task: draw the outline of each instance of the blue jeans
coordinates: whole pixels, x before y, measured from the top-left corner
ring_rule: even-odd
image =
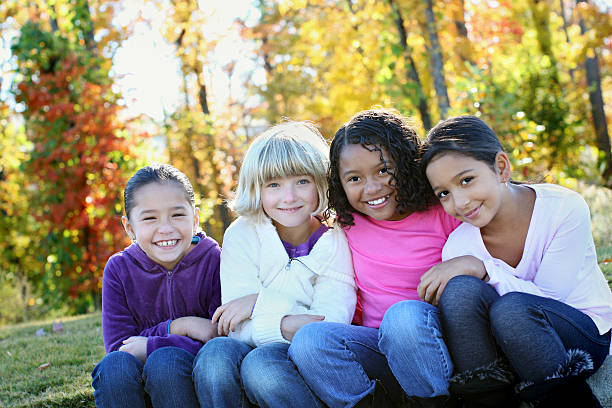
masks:
[[[389,308],[385,314],[379,329],[335,323],[319,322],[306,325],[296,333],[289,351],[290,358],[294,361],[307,384],[330,407],[352,407],[369,394],[373,393],[376,380],[380,381],[393,400],[401,401],[405,395],[423,398],[448,395],[449,378],[453,369],[450,357],[442,338],[437,307],[423,302],[410,300],[400,302]]]
[[[552,299],[521,292],[511,292],[501,296],[490,286],[477,278],[463,275],[455,277],[447,284],[440,301],[441,320],[444,336],[458,373],[471,371],[505,357],[523,382],[542,382],[567,363],[569,350],[581,350],[589,354],[593,365],[584,375],[590,375],[600,367],[609,352],[610,332],[601,336],[596,326],[590,317],[566,304]]]
[[[248,407],[255,404],[261,407],[324,407],[308,387],[287,355],[289,345],[284,343],[271,343],[256,348],[235,339],[224,337],[218,337],[207,342],[197,355],[194,363],[193,376],[197,396],[202,407],[213,408],[224,407],[233,408]]]
[[[198,403],[192,381],[192,368],[194,355],[182,349],[174,347],[163,347],[150,354],[144,364],[139,360],[127,352],[117,351],[107,354],[95,368],[92,373],[95,402],[98,408],[109,407],[119,407],[142,408],[149,406],[158,407],[177,407],[181,408],[198,407]]]

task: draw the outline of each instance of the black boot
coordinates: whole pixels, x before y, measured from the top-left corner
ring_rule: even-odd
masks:
[[[589,354],[581,350],[569,350],[566,363],[562,365],[552,374],[543,381],[537,383],[527,382],[522,383],[517,386],[518,395],[523,400],[531,403],[535,406],[540,408],[576,407],[587,408],[601,408],[601,405],[585,379],[593,372],[593,365],[592,360]]]
[[[579,407],[582,408],[603,408],[588,384],[584,379],[574,378],[566,383],[561,387],[556,389],[552,392],[548,393],[544,398],[540,400],[534,405],[539,408]]]
[[[509,365],[500,359],[488,364],[488,365],[454,375],[450,380],[450,388],[451,394],[457,394],[462,401],[464,408],[515,408],[519,406],[519,401],[516,396],[514,390],[515,374]]]
[[[438,396],[429,398],[409,397],[409,403],[404,406],[412,408],[460,408],[461,406],[459,401],[456,396]]]
[[[354,406],[356,408],[393,408],[394,405],[391,399],[388,395],[386,390],[382,383],[377,380],[375,385],[374,392],[367,395]]]

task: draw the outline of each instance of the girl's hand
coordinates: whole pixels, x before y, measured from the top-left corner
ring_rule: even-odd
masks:
[[[320,315],[299,314],[295,315],[288,315],[283,317],[281,321],[281,332],[284,338],[289,341],[292,341],[292,339],[295,334],[299,329],[307,324],[320,321],[324,321],[325,317]]]
[[[436,306],[438,305],[441,296],[447,283],[454,277],[460,275],[471,275],[481,279],[486,276],[486,270],[482,261],[475,257],[470,255],[465,255],[445,261],[434,266],[421,276],[420,283],[417,288],[418,295],[423,300]]]
[[[195,316],[185,316],[172,321],[170,325],[170,334],[172,334],[190,337],[192,339],[205,343],[211,339],[218,336],[217,325],[209,319]]]
[[[145,363],[147,356],[147,337],[139,336],[132,336],[127,339],[123,341],[123,345],[119,349],[119,351],[127,352],[131,354],[142,362]]]
[[[218,335],[228,335],[230,331],[235,330],[238,325],[243,321],[248,319],[251,315],[258,296],[258,294],[251,294],[233,300],[218,307],[212,317],[212,323],[217,324],[217,329]]]

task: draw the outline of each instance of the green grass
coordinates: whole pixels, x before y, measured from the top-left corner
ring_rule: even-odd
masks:
[[[598,257],[599,265],[607,280],[612,289],[612,244],[607,246],[601,246],[597,248],[597,253]],[[605,259],[608,262],[604,262]]]
[[[95,407],[91,385],[91,372],[95,365],[104,355],[101,331],[101,315],[98,313],[61,319],[65,329],[58,333],[53,333],[52,320],[26,323],[0,327],[0,407]],[[38,328],[43,328],[47,334],[38,338],[35,334]],[[39,365],[50,363],[49,367],[43,370],[38,370]]]

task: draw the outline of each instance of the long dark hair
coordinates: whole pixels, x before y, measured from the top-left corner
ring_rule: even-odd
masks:
[[[475,116],[465,115],[450,118],[440,122],[433,128],[428,133],[422,149],[421,160],[423,173],[428,165],[437,155],[454,152],[464,155],[486,163],[490,168],[494,170],[496,156],[499,152],[503,152],[503,148],[498,138],[492,129],[483,121]]]
[[[381,162],[384,162],[383,149],[387,152],[394,164],[394,172],[390,173],[391,179],[390,185],[396,190],[397,210],[401,213],[424,211],[436,200],[426,179],[421,175],[419,163],[419,154],[421,143],[414,129],[405,118],[391,110],[381,109],[360,111],[337,131],[331,144],[330,153],[330,166],[328,172],[329,192],[328,190],[329,207],[336,212],[339,225],[348,226],[354,225],[354,219],[352,213],[356,211],[350,204],[341,183],[339,166],[340,156],[343,148],[350,144],[359,144],[368,150],[380,152]]]
[[[162,184],[171,182],[176,184],[182,188],[186,199],[193,206],[195,206],[194,191],[192,186],[186,175],[174,167],[168,164],[153,164],[155,165],[146,166],[138,170],[129,180],[126,185],[124,192],[124,202],[125,214],[129,219],[130,213],[135,204],[135,195],[138,189],[148,184],[156,182]]]

